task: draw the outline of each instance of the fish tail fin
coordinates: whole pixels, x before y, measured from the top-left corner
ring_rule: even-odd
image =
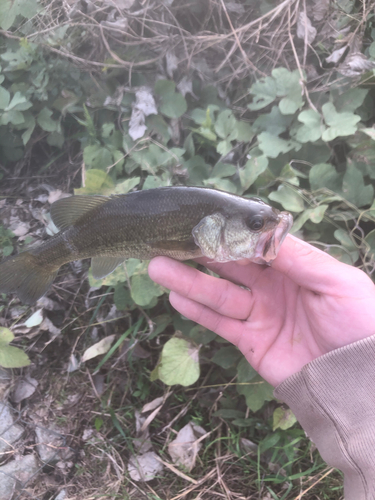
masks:
[[[0,292],[6,293],[15,292],[22,302],[30,305],[34,303],[45,294],[56,276],[59,268],[52,268],[41,263],[36,255],[34,255],[30,252],[25,251],[17,255],[9,257],[0,263]]]

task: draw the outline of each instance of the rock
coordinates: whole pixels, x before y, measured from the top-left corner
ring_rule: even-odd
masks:
[[[20,425],[14,423],[14,415],[10,407],[4,403],[0,403],[0,453],[3,453],[10,449],[15,442],[23,436],[24,430]]]
[[[63,446],[64,438],[59,432],[52,429],[48,429],[37,426],[35,429],[37,446],[37,450],[41,460],[45,463],[55,463],[61,460],[61,451],[58,449]]]
[[[28,481],[37,473],[39,467],[35,454],[27,455],[11,461],[5,465],[0,467],[0,500],[10,500],[13,495],[13,491],[20,491],[21,488],[25,486]]]

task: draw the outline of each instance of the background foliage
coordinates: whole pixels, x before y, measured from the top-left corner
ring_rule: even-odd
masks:
[[[291,232],[347,263],[356,265],[372,276],[375,263],[375,178],[374,79],[375,33],[373,26],[373,3],[366,5],[344,0],[333,3],[318,1],[307,7],[298,1],[270,2],[191,2],[186,7],[174,2],[157,2],[151,10],[130,0],[116,5],[109,2],[44,3],[33,0],[8,1],[0,7],[1,44],[0,49],[0,156],[4,173],[27,171],[38,177],[58,169],[61,178],[70,177],[59,186],[79,194],[111,194],[170,185],[208,186],[245,196],[256,195],[275,206],[292,212],[295,221]],[[166,300],[165,291],[147,277],[147,263],[132,258],[104,280],[96,280],[89,274],[90,287],[110,287],[115,307],[131,323],[145,317],[143,340],[152,343],[157,337],[163,347],[150,379],[186,386],[196,383],[202,370],[207,384],[230,384],[215,416],[222,418],[233,428],[248,429],[266,451],[270,434],[257,430],[253,413],[261,410],[272,413],[272,447],[279,443],[284,452],[274,459],[284,466],[284,479],[292,474],[292,454],[285,460],[283,443],[301,436],[299,429],[289,429],[296,421],[272,401],[272,389],[240,356],[236,348],[172,311]],[[0,243],[5,257],[17,246],[11,231],[0,225]],[[176,361],[184,370],[174,370]]]

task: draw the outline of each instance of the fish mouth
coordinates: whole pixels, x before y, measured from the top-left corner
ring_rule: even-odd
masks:
[[[266,264],[270,265],[276,257],[280,247],[293,224],[293,216],[288,212],[279,212],[278,217],[279,221],[276,226],[269,230],[264,232],[259,238],[252,261],[258,264]]]

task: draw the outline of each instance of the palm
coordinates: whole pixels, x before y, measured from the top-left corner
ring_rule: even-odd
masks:
[[[277,385],[289,376],[298,371],[308,362],[329,351],[373,334],[375,322],[375,287],[368,277],[359,270],[342,264],[310,246],[290,237],[285,242],[278,257],[272,267],[265,267],[250,263],[245,266],[237,263],[219,264],[205,264],[229,282],[208,276],[177,262],[164,258],[157,258],[150,265],[150,277],[173,290],[170,297],[171,304],[184,315],[212,330],[237,345],[255,369],[273,385]],[[252,291],[245,290],[237,285],[243,285]]]

